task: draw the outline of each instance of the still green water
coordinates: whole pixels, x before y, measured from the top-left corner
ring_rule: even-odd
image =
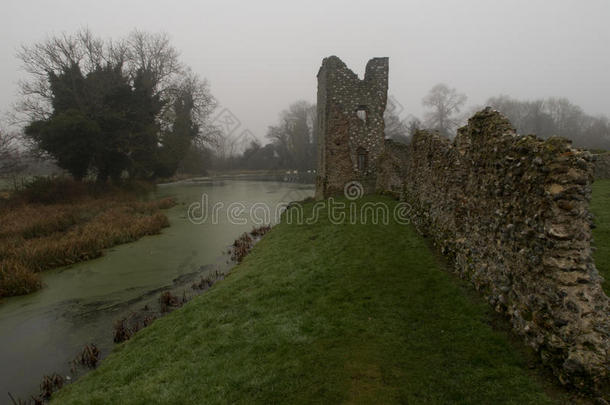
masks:
[[[0,404],[10,403],[7,392],[23,399],[38,392],[38,387],[44,375],[57,372],[65,376],[69,374],[70,362],[86,344],[95,343],[106,356],[112,348],[113,322],[146,305],[154,305],[161,290],[167,289],[190,294],[190,282],[213,271],[225,272],[229,266],[226,252],[234,239],[242,233],[251,230],[258,218],[262,219],[268,211],[270,222],[275,222],[277,208],[291,201],[300,200],[313,195],[313,186],[269,181],[207,180],[161,184],[150,198],[174,197],[179,204],[166,212],[172,226],[163,230],[161,235],[145,237],[133,243],[118,246],[108,250],[101,258],[43,273],[44,288],[34,294],[6,299],[0,303]],[[188,211],[194,202],[193,211],[197,224],[189,218]],[[253,208],[255,219],[249,215]]]

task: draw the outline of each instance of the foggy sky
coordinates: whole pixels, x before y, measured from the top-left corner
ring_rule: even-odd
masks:
[[[5,112],[16,99],[17,80],[24,75],[14,54],[21,43],[41,42],[46,36],[88,27],[101,37],[123,37],[135,28],[150,31],[165,31],[171,36],[173,45],[181,52],[181,60],[210,82],[212,92],[222,106],[229,109],[259,138],[263,139],[268,125],[274,124],[280,111],[299,98],[316,102],[316,74],[323,58],[335,54],[362,77],[368,58],[386,56],[390,58],[390,93],[405,107],[402,115],[422,113],[421,99],[435,83],[444,82],[468,95],[468,105],[481,104],[490,96],[505,94],[524,99],[558,96],[566,97],[591,114],[610,114],[610,27],[610,0],[527,0],[365,1],[207,1],[57,0],[51,1],[3,0],[0,27],[0,112]]]

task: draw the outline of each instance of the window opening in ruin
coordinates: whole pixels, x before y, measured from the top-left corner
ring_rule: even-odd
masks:
[[[364,172],[367,168],[368,153],[367,152],[364,148],[360,147],[357,152],[357,156],[358,168],[359,171]]]
[[[367,118],[367,111],[366,106],[359,106],[356,111],[357,116],[364,122],[366,122]]]

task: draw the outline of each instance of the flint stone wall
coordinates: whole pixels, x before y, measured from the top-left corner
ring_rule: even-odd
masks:
[[[377,170],[376,189],[378,192],[387,193],[398,197],[402,196],[403,184],[407,176],[408,150],[409,146],[405,144],[388,139],[386,139],[384,145],[384,150],[377,163]]]
[[[379,165],[387,171],[404,161],[406,166],[393,174],[385,173],[378,183],[379,189],[395,191],[398,184],[396,177],[402,177],[403,196],[414,208],[413,220],[420,231],[430,236],[443,253],[450,256],[457,272],[474,284],[497,310],[507,314],[515,330],[539,352],[544,362],[550,365],[562,383],[599,392],[608,386],[609,364],[610,307],[592,258],[591,243],[591,216],[588,210],[592,178],[591,154],[571,148],[567,140],[553,138],[543,141],[533,136],[518,136],[508,120],[495,111],[487,109],[473,116],[452,142],[433,133],[418,131],[409,147],[393,152],[387,151]]]
[[[594,165],[594,179],[610,179],[610,152],[605,154],[597,154],[593,155]]]

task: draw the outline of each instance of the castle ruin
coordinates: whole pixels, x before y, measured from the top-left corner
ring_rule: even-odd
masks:
[[[408,145],[385,140],[383,116],[387,99],[388,77],[388,58],[374,58],[368,62],[365,76],[362,81],[336,56],[325,58],[318,74],[318,96],[319,154],[316,195],[319,199],[342,193],[347,184],[356,181],[362,184],[364,193],[381,192],[393,194],[412,206],[412,224],[449,258],[455,272],[472,283],[497,311],[506,315],[515,331],[535,350],[563,384],[610,398],[610,300],[604,292],[592,255],[592,217],[589,211],[594,160],[600,172],[605,156],[594,158],[589,152],[573,148],[569,140],[555,137],[543,141],[532,135],[520,136],[504,116],[488,107],[474,115],[452,141],[434,132],[418,131]]]
[[[388,58],[373,58],[367,64],[364,78],[362,80],[353,72],[335,55],[324,59],[318,74],[317,114],[318,118],[318,173],[316,181],[316,198],[323,198],[342,193],[346,184],[357,180],[362,185],[365,193],[375,192],[377,160],[384,149],[384,122],[383,117],[387,100],[388,78]]]

